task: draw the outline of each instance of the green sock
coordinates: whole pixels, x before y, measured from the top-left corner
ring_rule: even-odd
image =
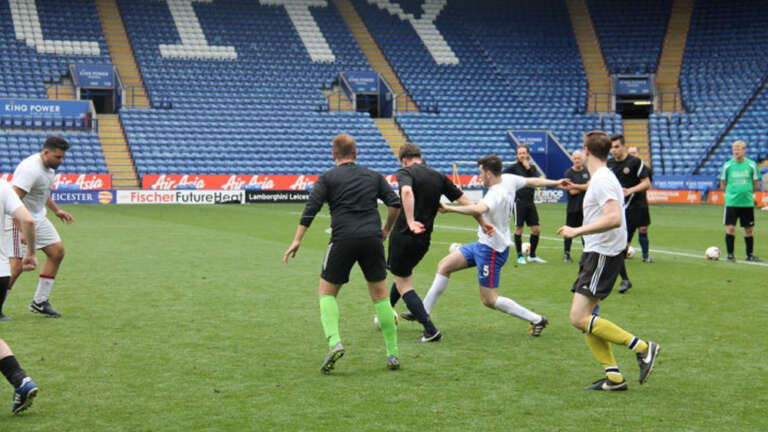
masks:
[[[324,295],[320,297],[320,312],[322,325],[328,342],[329,348],[333,348],[336,344],[340,342],[339,329],[339,310],[337,301],[335,296],[329,295]]]
[[[394,319],[394,312],[388,299],[382,299],[373,303],[385,342],[388,356],[398,356],[397,337],[397,330]]]

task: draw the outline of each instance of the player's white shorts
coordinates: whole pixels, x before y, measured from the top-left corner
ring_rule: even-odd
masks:
[[[36,245],[36,249],[39,250],[56,243],[61,242],[61,239],[54,225],[46,218],[35,221]],[[10,258],[23,258],[26,245],[21,244],[20,237],[20,230],[15,226],[11,229],[5,231],[5,235],[2,242],[3,254]]]

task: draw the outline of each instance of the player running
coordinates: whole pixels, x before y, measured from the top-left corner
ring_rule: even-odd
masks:
[[[586,333],[586,342],[596,360],[603,366],[606,377],[595,382],[586,389],[605,391],[626,391],[628,386],[617,365],[610,343],[625,345],[636,353],[640,370],[639,383],[643,384],[653,370],[660,348],[655,342],[646,342],[629,333],[612,322],[597,315],[595,311],[600,302],[610,294],[624,260],[627,241],[625,216],[623,210],[624,192],[617,179],[607,167],[606,162],[611,146],[611,139],[603,131],[592,131],[584,137],[584,150],[588,168],[592,175],[583,203],[584,223],[581,227],[562,226],[557,232],[566,239],[584,235],[585,247],[580,262],[578,276],[571,289],[574,293],[570,314],[571,325]]]
[[[389,237],[388,267],[395,279],[390,292],[390,302],[393,308],[401,296],[410,311],[400,314],[404,319],[420,321],[425,330],[417,342],[435,342],[440,340],[442,336],[439,330],[435,327],[425,309],[421,299],[413,289],[413,270],[429,250],[431,237],[434,225],[434,219],[439,209],[441,196],[445,195],[449,200],[465,205],[474,203],[444,175],[426,166],[418,146],[408,143],[399,149],[399,159],[403,167],[395,174],[399,185],[402,210]],[[478,222],[488,230],[494,229],[478,215]]]
[[[29,408],[37,395],[38,389],[34,381],[24,372],[10,348],[4,340],[0,339],[0,371],[14,388],[14,402],[12,408],[12,413],[17,414]],[[35,230],[34,219],[24,206],[19,198],[8,183],[0,180],[0,216],[9,216],[20,226],[22,231],[32,243],[35,239]],[[4,247],[0,247],[0,290],[5,291],[9,284],[11,272],[7,254]],[[37,266],[37,260],[34,249],[28,248],[21,263],[22,271],[34,270]],[[8,234],[3,231],[0,236]]]
[[[384,338],[387,352],[387,367],[392,370],[399,369],[397,334],[393,310],[387,297],[386,276],[386,265],[383,242],[395,220],[400,206],[400,200],[386,181],[379,173],[355,164],[357,153],[354,137],[342,133],[333,139],[333,157],[336,167],[322,174],[314,185],[298,226],[293,242],[282,257],[285,263],[297,253],[304,235],[324,202],[328,202],[331,213],[331,237],[322,266],[319,288],[321,322],[327,339],[329,350],[321,367],[321,373],[329,374],[335,364],[345,353],[339,334],[339,311],[337,296],[342,285],[348,282],[352,266],[357,262],[364,274]],[[383,230],[378,209],[377,199],[382,200],[389,210]]]
[[[11,276],[8,289],[11,289],[22,270],[20,262],[25,243],[34,250],[43,250],[47,257],[41,269],[37,288],[30,306],[30,311],[57,318],[62,315],[51,307],[49,300],[54,281],[65,254],[64,245],[55,227],[46,217],[46,207],[64,222],[71,225],[75,219],[67,212],[58,207],[51,196],[51,189],[54,183],[55,171],[61,164],[70,145],[65,139],[55,136],[49,136],[44,143],[42,151],[28,157],[19,164],[14,172],[11,182],[13,188],[28,209],[35,221],[36,242],[31,242],[19,235],[17,226],[13,224],[10,218],[6,218],[6,247],[9,253],[11,268]]]
[[[443,258],[440,262],[433,282],[424,302],[427,313],[431,312],[440,295],[446,291],[451,273],[470,267],[477,267],[480,295],[485,306],[517,317],[531,323],[530,334],[535,337],[539,336],[549,322],[545,317],[527,309],[509,298],[499,296],[496,290],[499,283],[501,269],[508,257],[511,241],[509,228],[514,209],[516,191],[526,187],[553,186],[566,187],[570,184],[565,180],[556,181],[539,178],[526,178],[516,175],[502,173],[502,161],[498,156],[490,155],[478,160],[479,175],[488,192],[478,203],[466,206],[452,207],[443,207],[441,211],[458,213],[475,216],[482,216],[496,228],[489,236],[480,226],[478,229],[478,242],[465,245]]]

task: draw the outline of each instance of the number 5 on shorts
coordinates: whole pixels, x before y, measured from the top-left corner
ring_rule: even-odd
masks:
[[[489,271],[489,264],[488,266],[487,264],[482,266],[482,276],[484,277],[488,277],[490,272]]]

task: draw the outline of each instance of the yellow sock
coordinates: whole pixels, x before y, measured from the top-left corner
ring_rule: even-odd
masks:
[[[613,343],[627,346],[633,351],[637,353],[645,352],[648,348],[647,343],[629,333],[607,319],[593,315],[585,330],[588,334],[592,334],[600,338]]]
[[[613,382],[618,383],[622,382],[624,379],[618,367],[612,352],[611,346],[609,342],[594,335],[590,334],[585,334],[585,340],[594,358],[600,363],[604,370],[608,379]]]

